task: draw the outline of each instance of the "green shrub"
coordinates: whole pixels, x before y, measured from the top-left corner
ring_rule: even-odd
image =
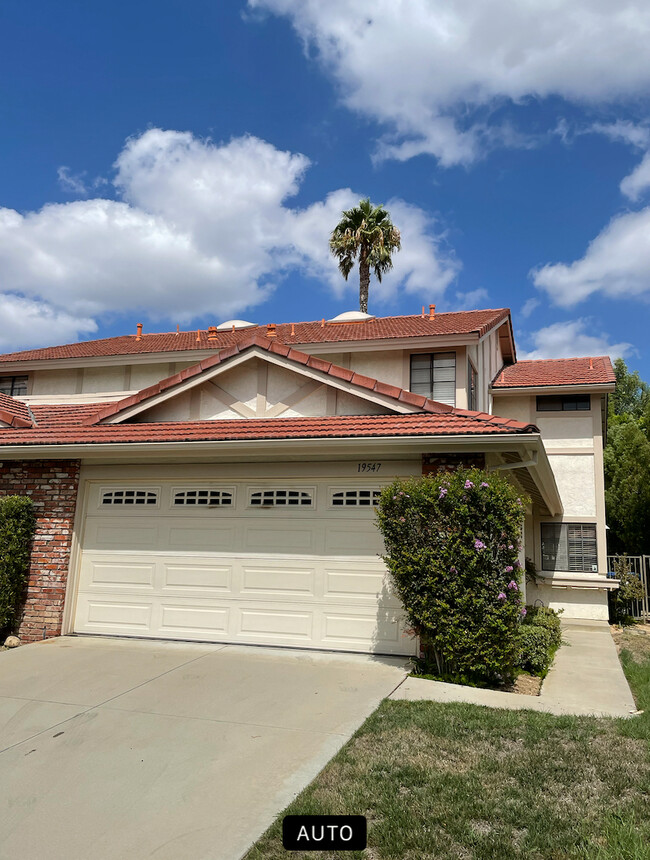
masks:
[[[522,624],[519,630],[518,643],[519,650],[518,661],[519,667],[535,675],[546,675],[552,659],[551,633],[548,628],[529,624]]]
[[[28,578],[32,542],[35,529],[36,520],[31,499],[18,496],[8,496],[0,499],[0,631],[12,630],[17,621]]]
[[[613,571],[619,582],[619,588],[609,592],[609,603],[611,619],[614,623],[622,624],[631,622],[633,601],[642,601],[646,593],[640,577],[631,571],[631,565],[627,555],[623,554],[616,559],[613,564]]]
[[[564,610],[557,611],[545,606],[528,606],[526,615],[524,621],[524,625],[530,625],[546,629],[549,633],[550,639],[550,648],[554,651],[561,645],[561,630],[560,613]]]
[[[485,684],[509,680],[514,674],[518,653],[518,631],[522,614],[520,585],[522,572],[518,557],[525,502],[504,476],[473,469],[395,482],[382,490],[377,512],[378,524],[384,539],[386,564],[411,626],[420,638],[425,657],[423,671],[457,682]]]

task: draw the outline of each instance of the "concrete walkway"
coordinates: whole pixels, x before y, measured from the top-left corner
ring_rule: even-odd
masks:
[[[377,706],[405,677],[406,660],[235,646],[76,637],[64,637],[0,653],[0,860],[89,860],[237,860],[314,777]]]
[[[560,715],[590,715],[612,717],[628,717],[636,711],[636,705],[619,661],[614,641],[607,623],[603,621],[572,620],[563,622],[563,639],[566,643],[558,651],[553,665],[542,687],[541,695],[537,697],[474,688],[409,677],[390,697],[394,700],[452,702],[464,702],[498,708],[517,710],[526,709]]]

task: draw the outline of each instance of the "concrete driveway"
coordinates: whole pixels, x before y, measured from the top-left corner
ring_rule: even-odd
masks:
[[[323,654],[247,647],[93,638],[65,637],[0,653],[0,857],[33,860],[143,860],[237,860],[289,802],[311,780],[371,712],[404,678],[405,659]]]

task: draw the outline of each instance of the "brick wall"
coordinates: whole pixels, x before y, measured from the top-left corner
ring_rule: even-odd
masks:
[[[80,461],[35,460],[31,461],[0,462],[0,495],[25,495],[33,499],[37,522],[31,561],[27,597],[18,634],[25,643],[60,635],[77,496]]]

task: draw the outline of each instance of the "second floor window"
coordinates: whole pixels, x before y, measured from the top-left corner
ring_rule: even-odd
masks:
[[[571,394],[569,395],[557,395],[537,396],[536,401],[537,411],[590,411],[590,394]]]
[[[437,401],[451,405],[455,405],[455,352],[437,353],[415,354],[411,355],[410,374],[410,389],[412,393],[420,394]]]
[[[11,396],[23,396],[27,394],[27,386],[28,376],[7,376],[5,377],[0,377],[0,393]]]
[[[468,388],[467,392],[468,404],[468,409],[474,411],[477,409],[477,372],[471,361],[468,361]]]

